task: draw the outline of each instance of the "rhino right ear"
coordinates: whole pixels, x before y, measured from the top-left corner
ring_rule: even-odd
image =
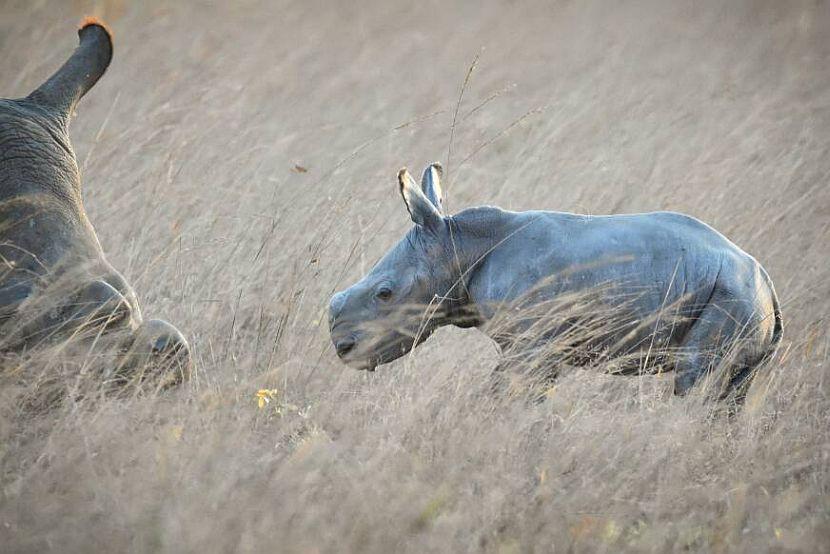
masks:
[[[425,195],[441,214],[443,213],[441,179],[443,175],[443,170],[442,165],[438,162],[432,162],[424,171],[421,182],[421,189]]]
[[[79,46],[62,67],[27,97],[32,101],[55,111],[60,119],[67,123],[78,101],[98,80],[105,72],[112,58],[112,39],[109,29],[99,20],[91,16],[83,20],[79,31]]]
[[[399,190],[412,219],[414,223],[430,229],[438,229],[443,221],[443,217],[436,207],[424,193],[408,172],[406,168],[402,168],[398,173]]]

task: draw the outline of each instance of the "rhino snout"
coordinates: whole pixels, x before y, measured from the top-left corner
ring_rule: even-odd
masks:
[[[145,322],[138,334],[145,342],[145,347],[152,356],[168,359],[174,359],[187,365],[190,363],[190,349],[187,341],[180,331],[175,327],[166,321],[158,319],[152,319]]]
[[[365,346],[361,344],[362,340],[366,338],[363,334],[353,330],[347,329],[345,324],[339,324],[332,330],[331,339],[337,355],[344,363],[357,369],[374,369],[374,365],[369,358],[366,358],[367,354]]]
[[[329,326],[332,330],[345,305],[346,301],[346,291],[335,293],[332,297],[329,304]]]
[[[187,340],[179,330],[168,322],[158,319],[147,320],[137,329],[123,358],[121,370],[125,378],[133,378],[135,373],[142,380],[152,375],[160,379],[164,386],[178,384],[189,378],[193,365],[189,344]]]
[[[347,357],[350,353],[354,354],[359,340],[358,334],[347,329],[345,325],[341,324],[331,329],[331,341],[335,348],[338,357],[343,358]]]

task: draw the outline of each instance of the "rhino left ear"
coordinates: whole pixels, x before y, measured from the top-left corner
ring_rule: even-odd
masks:
[[[437,208],[424,193],[409,173],[406,168],[402,168],[398,173],[399,190],[412,219],[414,223],[430,229],[438,229],[443,221],[443,217]]]

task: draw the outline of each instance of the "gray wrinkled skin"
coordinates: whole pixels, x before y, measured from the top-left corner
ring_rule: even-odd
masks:
[[[104,73],[112,57],[111,37],[106,29],[96,21],[89,21],[79,30],[80,46],[54,75],[25,99],[0,99],[0,352],[20,352],[75,336],[116,337],[114,348],[122,353],[115,364],[122,370],[133,368],[150,360],[176,367],[181,375],[190,368],[190,356],[187,341],[175,327],[161,320],[144,321],[134,290],[107,261],[82,205],[80,175],[68,134],[68,125],[76,104]]]
[[[518,318],[507,327],[493,324],[509,307],[533,308],[567,297],[591,296],[604,307],[613,323],[580,347],[588,356],[575,360],[580,364],[599,355],[626,360],[618,372],[647,371],[649,362],[667,364],[675,371],[675,393],[684,395],[708,370],[725,361],[730,369],[726,390],[745,383],[755,367],[772,354],[781,339],[782,327],[778,301],[769,277],[757,261],[712,228],[689,216],[668,212],[598,216],[543,211],[511,212],[492,207],[471,208],[449,217],[442,214],[439,164],[428,166],[419,187],[404,169],[399,174],[400,190],[415,225],[359,282],[332,297],[330,304],[331,337],[339,356],[349,365],[368,370],[404,355],[442,324],[481,328],[505,350],[534,322]],[[537,342],[551,341],[574,331],[580,320],[553,319],[547,328],[536,330]],[[671,355],[657,356],[657,349]]]

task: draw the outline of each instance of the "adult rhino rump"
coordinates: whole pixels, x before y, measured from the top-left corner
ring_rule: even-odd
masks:
[[[76,337],[92,337],[98,342],[110,342],[117,355],[111,364],[121,377],[140,368],[154,367],[168,374],[166,378],[178,381],[189,371],[191,363],[188,342],[175,327],[162,320],[144,320],[136,294],[120,273],[108,263],[82,204],[80,172],[68,135],[69,122],[77,104],[106,71],[113,54],[111,34],[101,21],[89,17],[80,24],[78,48],[50,78],[24,99],[0,99],[0,353],[22,352]]]
[[[355,285],[334,295],[330,303],[331,336],[338,354],[346,363],[366,370],[399,357],[421,342],[439,325],[477,326],[497,342],[505,353],[537,353],[556,343],[572,362],[583,363],[601,356],[618,362],[617,372],[647,371],[656,365],[675,370],[675,393],[684,394],[715,366],[729,366],[723,391],[744,390],[755,368],[773,352],[782,338],[782,325],[778,301],[770,278],[757,261],[712,228],[690,216],[669,212],[600,216],[541,211],[511,212],[491,207],[472,208],[448,217],[442,212],[439,163],[426,168],[420,186],[403,169],[399,174],[399,189],[415,226]]]

